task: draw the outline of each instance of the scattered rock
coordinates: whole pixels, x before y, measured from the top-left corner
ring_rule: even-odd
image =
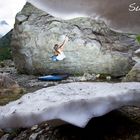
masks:
[[[1,128],[0,130],[0,136],[1,138],[4,134],[4,132]]]
[[[37,133],[32,133],[30,137],[29,136],[29,140],[36,140],[37,136],[41,133],[43,132],[41,131]]]
[[[139,58],[140,56],[140,49],[139,49],[135,51],[135,56],[136,54]]]
[[[0,105],[1,105],[5,104],[10,101],[18,98],[24,93],[24,89],[19,86],[18,83],[9,76],[6,74],[0,74],[0,96],[1,100],[0,101]]]
[[[31,127],[31,130],[36,130],[38,127],[38,125],[35,125]]]
[[[111,80],[111,76],[106,76],[106,80],[109,81]]]
[[[11,134],[6,134],[2,136],[0,140],[8,140],[8,139],[10,135]]]
[[[94,74],[84,73],[84,74],[80,80],[81,81],[95,81],[96,79],[96,75]]]
[[[135,61],[137,62],[135,63],[140,63],[140,49],[138,48],[134,53],[134,55],[132,59]],[[140,46],[139,45],[139,47],[140,47]]]
[[[140,63],[136,63],[134,67],[132,69],[126,76],[123,80],[124,81],[135,81],[140,82]]]

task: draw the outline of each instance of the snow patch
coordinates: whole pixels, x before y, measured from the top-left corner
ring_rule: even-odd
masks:
[[[32,93],[27,94],[18,100],[10,103],[4,106],[0,106],[0,128],[24,127],[28,127],[45,121],[51,121],[60,120],[80,127],[84,127],[88,123],[91,118],[101,116],[115,109],[128,105],[140,106],[140,83],[133,82],[125,83],[99,83],[101,82],[93,83],[78,82],[76,83],[60,84],[60,85],[52,87],[42,89]]]

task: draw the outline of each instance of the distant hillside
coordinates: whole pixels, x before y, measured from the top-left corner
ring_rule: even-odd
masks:
[[[11,31],[6,34],[6,35],[1,38],[0,39],[0,60],[9,59],[11,59],[11,50],[10,46],[12,33],[12,29]]]

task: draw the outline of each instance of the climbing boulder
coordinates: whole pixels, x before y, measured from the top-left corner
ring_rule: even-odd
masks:
[[[78,18],[70,20],[63,20],[55,18],[48,14],[34,7],[30,4],[26,4],[22,11],[17,14],[15,26],[13,31],[12,42],[12,48],[13,58],[16,65],[17,70],[22,73],[35,74],[58,73],[67,73],[74,74],[93,73],[97,74],[100,73],[105,74],[113,76],[122,76],[126,74],[131,69],[134,64],[131,58],[133,53],[136,49],[137,45],[135,42],[135,38],[125,34],[121,34],[111,31],[104,23],[100,22],[96,22],[89,18]],[[53,49],[54,44],[58,43],[59,44],[63,42],[63,36],[68,35],[69,39],[68,43],[65,46],[64,53],[67,57],[63,60],[58,62],[54,62],[50,59],[53,55],[54,50]]]

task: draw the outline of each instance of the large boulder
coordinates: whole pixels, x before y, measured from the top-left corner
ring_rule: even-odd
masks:
[[[130,36],[113,32],[103,23],[98,23],[93,20],[89,18],[78,18],[71,20],[64,21],[53,17],[46,13],[41,11],[29,4],[27,4],[20,13],[17,14],[16,19],[15,27],[13,33],[12,46],[12,50],[15,63],[17,68],[19,72],[24,73],[33,74],[56,73],[61,73],[82,74],[86,72],[91,73],[98,73],[107,74],[113,76],[120,76],[124,75],[131,69],[134,64],[131,58],[134,50],[136,50],[137,46],[134,36]],[[53,48],[54,44],[62,42],[62,36],[68,34],[69,38],[69,42],[66,44],[64,52],[66,57],[63,61],[57,62],[52,62],[51,57],[53,54]]]

